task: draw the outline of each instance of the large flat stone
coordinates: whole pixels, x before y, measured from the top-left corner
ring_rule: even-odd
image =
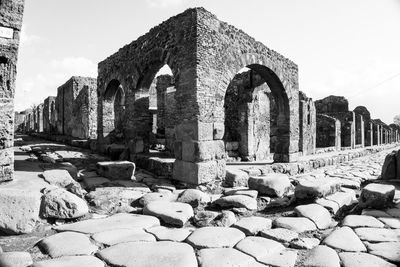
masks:
[[[359,200],[359,206],[362,208],[369,208],[382,209],[388,207],[393,201],[395,193],[395,187],[391,185],[377,184],[369,184],[363,188]]]
[[[396,218],[380,217],[379,218],[380,222],[381,221],[385,224],[391,228],[398,229],[400,229],[400,219]]]
[[[250,216],[252,217],[243,217],[232,226],[240,230],[248,236],[256,235],[261,231],[265,229],[270,229],[272,225],[272,220],[267,218],[254,216]]]
[[[225,182],[227,186],[233,187],[244,186],[248,186],[249,175],[245,172],[240,170],[231,170],[227,169],[226,171]]]
[[[89,238],[85,235],[80,233],[72,232],[63,232],[45,238],[40,241],[39,245],[43,251],[44,251],[53,258],[65,256],[85,255],[89,255],[98,250],[98,248],[90,242]]]
[[[33,263],[31,255],[27,252],[3,252],[5,253],[0,253],[0,266],[5,267],[26,267],[31,266],[32,262]]]
[[[170,202],[178,200],[177,199],[177,195],[174,194],[170,192],[151,192],[146,194],[138,201],[144,206],[145,206],[154,201],[166,201]]]
[[[289,243],[293,240],[298,238],[299,236],[300,235],[296,232],[288,229],[282,228],[275,228],[271,229],[266,229],[261,231],[260,234],[263,237],[278,241],[279,242],[285,243]]]
[[[108,178],[112,180],[133,180],[134,178],[135,169],[135,165],[133,162],[125,161],[108,161],[106,162],[98,162],[96,166],[96,170],[99,175]]]
[[[312,249],[320,244],[320,240],[316,238],[312,238],[302,237],[300,238],[299,238],[290,242],[290,246],[291,248],[300,249],[305,249],[309,250]]]
[[[245,208],[249,210],[257,210],[257,200],[251,197],[243,195],[230,195],[232,196],[228,196],[222,197],[213,202],[213,204],[217,205],[223,208]]]
[[[206,203],[210,202],[210,196],[207,194],[197,189],[186,189],[180,194],[177,201],[180,202],[189,204],[193,207],[196,207],[202,204],[206,204]]]
[[[128,214],[121,213],[110,216],[106,218],[96,219],[87,220],[69,224],[54,227],[55,230],[60,231],[71,231],[83,233],[92,234],[109,230],[120,229],[132,229],[141,228],[146,229],[151,227],[160,225],[160,221],[156,217],[144,215]]]
[[[145,206],[143,210],[143,214],[147,215],[151,215],[159,218],[163,221],[168,224],[175,225],[181,227],[192,217],[194,216],[193,208],[189,204],[177,202],[159,201],[154,201],[149,203]]]
[[[338,255],[335,250],[326,246],[320,245],[307,252],[306,257],[305,255],[305,260],[302,266],[307,267],[340,267],[340,260]]]
[[[282,244],[276,241],[269,239],[261,237],[256,236],[254,237],[247,237],[239,242],[235,247],[236,249],[253,257],[259,261],[275,253],[278,253],[284,250],[286,248]]]
[[[77,266],[96,267],[105,267],[104,262],[97,258],[93,256],[66,256],[58,258],[47,260],[40,261],[33,264],[33,267],[73,267]]]
[[[245,238],[245,234],[239,230],[235,228],[215,227],[204,227],[195,230],[185,241],[194,247],[199,249],[204,248],[215,248],[232,247],[236,245],[239,241]]]
[[[379,228],[356,228],[355,231],[361,240],[371,242],[398,242],[400,239],[400,234],[394,230],[393,229]]]
[[[332,220],[329,211],[323,207],[317,204],[309,204],[307,205],[301,205],[296,207],[294,211],[295,211],[298,216],[305,217],[309,219],[314,222],[318,229],[325,229],[330,227],[332,223]]]
[[[107,184],[111,184],[111,180],[107,178],[98,176],[96,177],[84,177],[82,183],[86,190],[90,191]]]
[[[50,184],[65,188],[67,185],[77,183],[72,177],[68,171],[67,170],[59,169],[55,169],[51,170],[47,170],[43,172],[43,176],[45,180],[46,181]]]
[[[358,252],[354,253],[355,252],[343,252],[338,254],[342,262],[343,266],[344,267],[358,267],[362,266],[375,267],[396,267],[395,265],[388,262],[376,256],[370,254]]]
[[[110,265],[115,266],[127,267],[148,266],[182,267],[197,267],[197,261],[192,247],[187,244],[167,241],[162,241],[158,242],[131,242],[118,244],[105,249],[99,252],[98,256]]]
[[[313,223],[310,219],[303,217],[278,217],[273,221],[273,225],[276,227],[280,228],[284,228],[300,233],[307,231],[311,231],[316,230],[316,226],[314,222]]]
[[[85,200],[61,188],[56,188],[45,193],[42,200],[42,211],[41,215],[45,218],[68,219],[78,218],[83,216],[87,214],[89,210],[88,206]]]
[[[384,227],[384,224],[377,219],[371,216],[361,215],[348,215],[343,219],[342,224],[344,226],[348,226],[352,228],[365,227],[371,227],[380,228]]]
[[[169,228],[162,226],[155,226],[157,227],[153,227],[146,230],[149,234],[150,233],[155,236],[157,240],[162,241],[170,241],[181,242],[185,240],[191,233],[191,231],[186,228]]]
[[[198,256],[199,267],[229,267],[233,266],[242,267],[247,267],[255,265],[255,259],[235,249],[231,248],[211,248],[209,249],[202,249],[198,252]]]
[[[359,252],[363,252],[367,250],[363,243],[361,241],[351,228],[345,226],[335,230],[328,236],[323,240],[323,244],[327,245],[333,248],[343,250],[341,251]]]
[[[251,189],[257,190],[259,193],[274,197],[282,197],[286,195],[290,191],[292,186],[289,179],[287,175],[283,174],[276,173],[272,173],[265,176],[259,177],[250,177],[248,181],[250,190]]]
[[[297,258],[297,250],[286,249],[285,250],[269,255],[266,257],[260,260],[260,262],[266,264],[267,266],[284,267],[292,267],[295,265]]]
[[[92,236],[92,239],[99,243],[101,243],[108,246],[112,246],[116,244],[128,242],[155,242],[156,240],[154,236],[146,232],[141,228],[135,229],[120,229],[110,230],[102,232],[97,233]]]
[[[396,242],[389,242],[371,243],[367,243],[367,247],[369,251],[369,253],[383,258],[391,262],[398,264],[400,264],[400,242],[398,241]]]
[[[296,199],[312,199],[321,198],[332,194],[340,190],[341,186],[339,182],[335,181],[331,181],[328,179],[315,179],[311,180],[301,180],[297,186],[296,184],[295,191],[295,195]]]

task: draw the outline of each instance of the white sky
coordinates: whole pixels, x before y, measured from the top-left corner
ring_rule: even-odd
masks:
[[[22,110],[43,101],[48,95],[56,95],[56,89],[73,75],[97,77],[97,63],[147,32],[151,28],[172,16],[182,12],[189,7],[202,6],[216,15],[220,19],[243,30],[256,39],[294,61],[299,67],[299,77],[300,89],[315,100],[332,94],[345,96],[349,101],[351,110],[359,105],[364,105],[370,110],[372,118],[380,118],[387,123],[392,123],[394,115],[400,114],[400,0],[205,0],[26,0],[23,29],[19,55],[16,98],[15,102],[16,110]]]

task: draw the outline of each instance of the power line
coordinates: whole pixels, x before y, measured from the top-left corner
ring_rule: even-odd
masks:
[[[384,80],[373,86],[359,92],[349,97],[349,98],[357,96],[361,94],[372,90],[375,89],[385,83],[394,79],[399,76],[400,76],[400,73],[398,73]]]

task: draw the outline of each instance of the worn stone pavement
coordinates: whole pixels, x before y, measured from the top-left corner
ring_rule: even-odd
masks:
[[[89,211],[76,217],[68,213],[68,218],[61,219],[60,214],[66,215],[64,211],[85,212],[74,199],[69,202],[74,204],[58,207],[54,216],[36,223],[31,234],[0,236],[0,246],[4,252],[0,254],[0,266],[186,266],[346,266],[400,266],[400,183],[396,185],[394,200],[389,206],[382,209],[364,209],[357,205],[361,187],[376,180],[380,174],[384,159],[391,149],[336,165],[316,169],[309,173],[288,177],[283,174],[270,174],[266,177],[250,177],[248,183],[251,188],[243,187],[232,188],[220,187],[211,188],[201,187],[186,189],[180,184],[155,177],[143,170],[136,170],[135,181],[115,180],[99,176],[95,171],[95,162],[108,160],[91,152],[32,139],[27,150],[25,142],[16,148],[16,181],[0,186],[0,197],[5,189],[25,190],[48,195],[47,191],[60,190],[59,186],[51,185],[42,176],[44,170],[64,168],[73,176],[76,166],[76,177],[85,192],[81,195],[88,203]],[[71,162],[72,166],[60,165],[60,162]]]

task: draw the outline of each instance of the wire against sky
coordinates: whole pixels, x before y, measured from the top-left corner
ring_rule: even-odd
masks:
[[[375,85],[364,90],[361,90],[357,93],[350,96],[349,98],[352,98],[365,93],[366,92],[371,91],[379,87],[387,82],[392,80],[398,77],[400,77],[400,73],[398,73],[380,82]]]

